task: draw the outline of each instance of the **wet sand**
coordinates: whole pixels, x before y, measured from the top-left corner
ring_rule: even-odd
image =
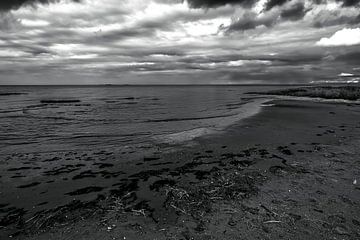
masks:
[[[35,239],[316,239],[360,239],[360,189],[359,185],[360,167],[359,155],[360,117],[360,106],[355,104],[318,103],[307,101],[276,100],[270,103],[258,114],[229,127],[222,134],[210,135],[197,139],[187,146],[178,147],[160,146],[156,151],[144,149],[137,159],[133,159],[117,164],[116,158],[126,158],[126,153],[106,149],[102,151],[48,152],[32,154],[15,154],[10,157],[30,159],[21,166],[6,166],[8,175],[1,178],[24,176],[17,188],[24,189],[23,196],[13,195],[0,202],[1,221],[0,238]],[[26,180],[27,170],[45,170],[35,162],[46,163],[47,182],[43,182],[43,176],[37,180],[36,176],[28,176],[31,181]],[[50,183],[55,197],[45,202],[41,198],[41,192],[48,191]],[[57,193],[61,193],[68,200],[68,204],[59,206]],[[11,203],[22,200],[25,208],[12,208]],[[58,159],[69,159],[66,165],[57,165]],[[32,200],[24,201],[31,194],[35,195]],[[14,184],[8,181],[2,184]],[[24,210],[33,207],[32,211]]]

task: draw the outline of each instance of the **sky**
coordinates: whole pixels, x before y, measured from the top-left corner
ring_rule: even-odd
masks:
[[[315,82],[352,81],[360,81],[360,0],[165,0],[0,0],[0,84],[286,84]]]

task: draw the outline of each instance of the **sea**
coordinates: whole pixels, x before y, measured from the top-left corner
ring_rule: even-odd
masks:
[[[0,86],[0,153],[7,154],[17,152],[38,152],[85,149],[90,148],[132,148],[135,152],[138,147],[161,143],[180,144],[194,139],[203,135],[215,133],[242,119],[253,115],[261,110],[261,106],[267,99],[247,95],[246,92],[265,91],[281,87],[279,86],[117,86]]]

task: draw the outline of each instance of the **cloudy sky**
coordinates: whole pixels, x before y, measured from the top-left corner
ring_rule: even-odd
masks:
[[[127,84],[170,84],[193,83],[197,84],[304,83],[315,81],[331,81],[340,79],[357,79],[360,75],[360,0],[164,0],[0,0],[0,84],[100,84],[104,83]]]

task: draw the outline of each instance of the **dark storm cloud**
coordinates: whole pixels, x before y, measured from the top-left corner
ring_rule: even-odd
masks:
[[[305,15],[306,14],[306,10],[303,2],[298,2],[290,7],[283,10],[282,9],[281,15],[280,13],[281,18],[288,20],[295,21],[302,19]]]
[[[189,4],[192,8],[215,8],[229,4],[232,5],[240,5],[244,7],[250,7],[254,5],[258,0],[219,0],[221,1],[215,0],[187,0]],[[286,3],[292,1],[290,0],[268,0],[265,5],[265,10],[268,11],[277,6],[279,7],[285,4]],[[360,6],[360,0],[335,0],[338,2],[342,2],[344,7],[359,6]],[[310,0],[312,3],[317,4],[321,4],[325,2],[327,0]]]
[[[268,28],[272,27],[281,20],[288,21],[297,21],[303,19],[307,11],[304,6],[304,3],[299,2],[291,6],[282,10],[279,14],[276,12],[267,12],[260,16],[253,12],[247,12],[240,17],[235,21],[231,23],[229,27],[220,27],[220,30],[225,30],[226,33],[237,31],[244,31],[254,29],[260,26],[264,26]]]
[[[359,6],[360,6],[360,0],[335,0],[338,2],[342,2],[342,4],[344,7]]]
[[[254,29],[259,26],[263,26],[270,27],[274,25],[277,20],[278,16],[276,15],[265,15],[261,17],[257,17],[259,16],[255,13],[253,12],[248,12],[243,15],[243,16],[239,18],[228,27],[224,30],[227,32],[239,31],[243,31],[247,30]]]
[[[321,10],[314,18],[312,24],[313,27],[320,28],[345,24],[354,25],[360,23],[360,13],[356,14],[351,14],[351,12],[346,12],[346,14],[339,14],[342,12],[336,11]]]
[[[335,60],[344,62],[348,64],[352,64],[355,65],[360,66],[360,51],[356,51],[358,52],[351,52],[343,54],[340,55],[335,58]]]
[[[192,8],[215,8],[229,4],[234,5],[240,5],[246,7],[250,7],[254,5],[257,1],[255,0],[187,0],[189,4]]]
[[[243,19],[239,20],[231,24],[226,30],[226,32],[240,31],[251,30],[249,29],[254,29],[258,26],[262,24],[254,18],[245,18]]]
[[[53,3],[61,1],[62,0],[1,0],[0,3],[0,11],[7,11],[13,9],[17,9],[23,6],[28,5],[33,5],[38,3],[42,4],[46,4]],[[71,0],[75,2],[79,2],[82,0]]]
[[[269,10],[276,6],[280,6],[284,4],[288,1],[290,0],[268,0],[265,6],[265,9],[268,10]]]
[[[260,26],[264,26],[269,28],[282,21],[298,21],[303,19],[307,12],[312,9],[306,9],[303,2],[298,2],[291,5],[284,7],[279,10],[275,10],[267,11],[260,15],[252,11],[246,11],[243,15],[239,17],[228,26],[227,27],[221,26],[219,30],[223,30],[227,33],[237,31],[244,31],[254,29]]]
[[[218,78],[232,82],[305,82],[328,76],[336,76],[342,72],[348,72],[359,64],[360,57],[356,50],[345,52],[344,47],[328,49],[318,47],[315,43],[322,38],[332,36],[336,30],[349,26],[328,27],[328,26],[360,23],[360,15],[355,7],[343,7],[332,4],[330,9],[324,4],[318,5],[308,2],[314,0],[265,0],[264,4],[258,0],[155,0],[141,1],[109,0],[81,1],[81,8],[78,0],[71,1],[53,0],[32,0],[22,1],[16,0],[9,4],[0,3],[0,83],[10,75],[8,82],[15,78],[19,82],[27,80],[28,73],[34,73],[34,81],[51,82],[47,77],[58,74],[60,80],[66,82],[69,77],[62,75],[71,74],[82,77],[95,76],[100,80],[105,76],[120,82],[128,78],[141,76],[143,83],[153,76],[153,80],[168,74],[168,79],[163,77],[164,83],[188,74],[186,81],[190,83],[200,76],[207,76],[201,80],[205,83]],[[39,3],[47,4],[54,2],[60,3],[37,8],[27,7],[17,11],[5,11]],[[315,22],[324,29],[314,29]],[[7,73],[5,69],[14,69]]]

